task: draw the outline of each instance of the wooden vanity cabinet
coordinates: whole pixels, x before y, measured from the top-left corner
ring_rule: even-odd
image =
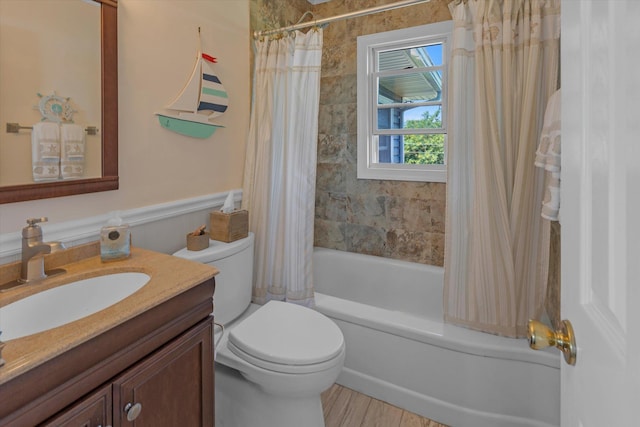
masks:
[[[213,318],[209,315],[213,310],[212,297],[215,285],[214,279],[210,279],[134,318],[123,323],[2,385],[1,389],[4,400],[0,405],[0,427],[50,426],[95,427],[119,426],[188,427],[210,427],[214,426]],[[130,411],[137,403],[141,409],[134,421],[128,421],[135,413]]]
[[[45,427],[97,427],[133,425],[134,420],[136,427],[183,426],[213,426],[213,361],[211,349],[212,338],[212,320],[208,319],[125,372],[111,383],[67,409],[44,424]]]

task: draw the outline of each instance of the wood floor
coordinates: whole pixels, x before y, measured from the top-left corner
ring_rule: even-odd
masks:
[[[342,386],[335,384],[322,394],[323,409],[326,427],[447,427],[447,426],[409,412],[397,407]]]

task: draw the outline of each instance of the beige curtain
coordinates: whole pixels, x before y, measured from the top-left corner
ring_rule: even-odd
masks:
[[[528,318],[539,318],[543,307],[548,268],[549,223],[540,217],[543,188],[543,175],[534,162],[547,100],[557,88],[559,68],[560,0],[457,0],[449,5],[454,21],[454,29],[449,86],[449,134],[444,308],[446,321],[486,332],[513,337],[525,336]]]
[[[255,73],[251,118],[247,145],[242,206],[249,211],[249,225],[255,236],[253,302],[263,304],[270,300],[285,301],[307,306],[315,305],[312,268],[314,233],[316,157],[323,31],[320,27],[304,33],[298,31],[289,35],[272,39],[267,38],[256,42]]]

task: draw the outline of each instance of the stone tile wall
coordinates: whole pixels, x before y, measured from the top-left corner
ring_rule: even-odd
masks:
[[[356,40],[358,36],[452,19],[447,5],[450,0],[433,0],[428,3],[332,23],[324,29],[316,189],[315,245],[319,246],[442,266],[444,254],[446,184],[371,180],[357,180],[356,175],[356,158],[357,144],[356,131],[357,87]],[[250,0],[252,30],[295,24],[305,11],[310,10],[320,19],[390,3],[397,0],[334,0],[314,6],[304,0]]]
[[[452,19],[447,8],[448,1],[433,0],[428,3],[332,23],[325,27],[322,66],[316,190],[315,242],[317,246],[436,265],[443,265],[444,253],[444,235],[446,184],[372,180],[360,180],[356,178],[357,125],[357,84],[356,41],[358,36]],[[317,5],[312,9],[317,19],[334,16],[396,1],[354,0],[334,0]]]
[[[268,30],[275,29],[295,24],[306,11],[311,10],[311,4],[305,0],[250,0],[250,26],[251,32],[258,30]]]

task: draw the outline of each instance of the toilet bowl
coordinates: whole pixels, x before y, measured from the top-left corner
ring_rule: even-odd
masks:
[[[232,243],[210,241],[210,248],[200,251],[180,250],[173,255],[214,265],[221,272],[217,277],[214,298],[214,320],[224,325],[224,331],[216,329],[215,395],[216,427],[324,427],[320,394],[334,383],[342,368],[345,356],[344,338],[339,328],[332,320],[310,308],[273,300],[261,306],[250,303],[253,259],[253,233],[248,237]]]

